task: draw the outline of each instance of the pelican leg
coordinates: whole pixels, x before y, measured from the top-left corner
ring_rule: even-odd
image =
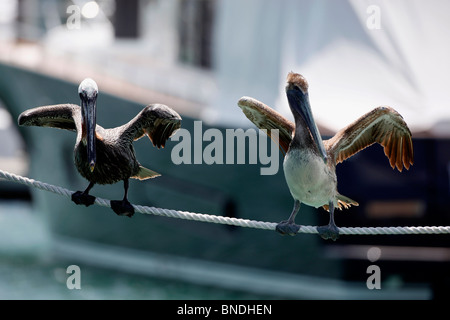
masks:
[[[85,191],[78,191],[72,194],[71,198],[73,202],[74,202],[78,205],[84,205],[87,207],[91,205],[95,202],[96,197],[93,196],[88,194],[90,190],[95,185],[92,181],[88,186]]]
[[[111,207],[116,214],[119,215],[127,216],[131,218],[134,214],[134,208],[127,198],[129,183],[128,179],[124,179],[124,187],[125,191],[123,200],[111,200],[110,205],[111,203]]]
[[[301,204],[299,200],[295,200],[293,210],[288,220],[283,221],[279,223],[276,227],[276,231],[282,234],[283,235],[289,235],[293,236],[297,234],[300,228],[300,226],[296,224],[295,223],[295,218],[299,210]]]
[[[333,200],[332,199],[329,203],[329,207],[330,217],[329,224],[325,226],[321,226],[317,227],[317,230],[319,234],[323,239],[328,240],[326,239],[331,239],[334,241],[338,239],[339,237],[339,231],[334,221],[334,209],[335,209]]]

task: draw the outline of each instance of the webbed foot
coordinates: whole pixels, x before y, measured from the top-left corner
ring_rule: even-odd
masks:
[[[276,231],[283,235],[286,235],[295,236],[298,232],[300,228],[301,227],[293,222],[291,222],[288,220],[278,223],[276,227]]]
[[[337,226],[333,224],[329,224],[325,226],[321,226],[317,227],[317,230],[319,234],[323,239],[328,240],[326,239],[331,239],[334,241],[336,241],[339,237],[339,231]]]
[[[131,218],[134,214],[135,213],[134,208],[128,200],[111,200],[110,202],[112,210],[118,215],[121,216],[127,216]]]
[[[76,192],[71,195],[71,200],[78,205],[84,205],[87,207],[93,204],[94,204],[96,197],[90,195],[85,192],[79,191]]]

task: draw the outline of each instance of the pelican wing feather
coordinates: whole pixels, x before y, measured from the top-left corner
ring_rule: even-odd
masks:
[[[407,170],[413,163],[413,147],[411,133],[407,125],[400,114],[392,108],[384,106],[375,109],[367,113],[349,125],[338,132],[331,139],[323,141],[328,154],[333,155],[336,164],[341,162],[374,143],[378,143],[383,146],[385,155],[388,157],[391,167],[396,168],[401,172],[404,166]]]
[[[122,126],[123,134],[130,139],[137,140],[146,135],[147,135],[154,145],[159,148],[164,147],[166,142],[181,126],[181,118],[179,114],[167,106],[160,104],[147,105],[135,118],[134,118],[128,123]]]
[[[81,124],[81,109],[78,105],[70,104],[60,104],[56,105],[42,106],[27,110],[20,114],[18,118],[18,124],[21,126],[36,126],[58,128],[72,131],[76,131],[78,126]]]
[[[259,129],[263,129],[267,130],[267,134],[277,143],[278,143],[281,151],[285,154],[287,153],[295,127],[294,123],[286,119],[280,114],[260,101],[250,97],[243,97],[238,101],[238,105],[249,120],[256,125]],[[273,139],[271,130],[278,128],[279,132],[278,142]]]

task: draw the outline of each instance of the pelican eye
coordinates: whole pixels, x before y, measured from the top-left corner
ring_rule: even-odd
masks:
[[[94,90],[81,90],[79,93],[80,98],[83,99],[83,98],[88,99],[96,98],[97,96],[97,92]]]
[[[303,92],[302,87],[301,89],[298,85],[294,84],[293,84],[291,88],[293,88],[291,89],[299,92],[302,94],[305,94],[305,92]]]
[[[293,87],[293,89],[302,93],[303,95],[304,92],[303,91],[298,85],[294,84]]]

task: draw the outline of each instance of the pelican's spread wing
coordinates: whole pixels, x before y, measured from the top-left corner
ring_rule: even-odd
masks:
[[[128,124],[124,125],[123,135],[124,134],[133,140],[137,140],[146,135],[147,135],[154,145],[159,148],[165,146],[165,142],[181,127],[181,118],[179,114],[167,106],[160,104],[153,104],[146,107],[133,119]]]
[[[27,110],[20,114],[18,118],[18,124],[22,126],[35,126],[50,127],[75,131],[77,130],[77,125],[79,125],[81,121],[81,109],[78,105],[70,104],[60,104],[58,105],[43,106]]]
[[[413,163],[413,148],[410,130],[400,114],[390,107],[379,107],[364,115],[353,123],[338,132],[335,136],[328,140],[324,141],[325,146],[329,154],[335,154],[335,164],[340,163],[354,154],[376,142],[380,144],[384,147],[384,153],[389,159],[391,167],[402,171],[403,165],[407,170]]]
[[[249,120],[255,124],[260,129],[266,129],[269,136],[273,139],[271,135],[271,129],[279,129],[279,141],[274,141],[279,144],[281,150],[286,154],[289,147],[295,127],[294,123],[288,120],[271,108],[259,101],[250,97],[243,97],[238,101],[238,105]]]

